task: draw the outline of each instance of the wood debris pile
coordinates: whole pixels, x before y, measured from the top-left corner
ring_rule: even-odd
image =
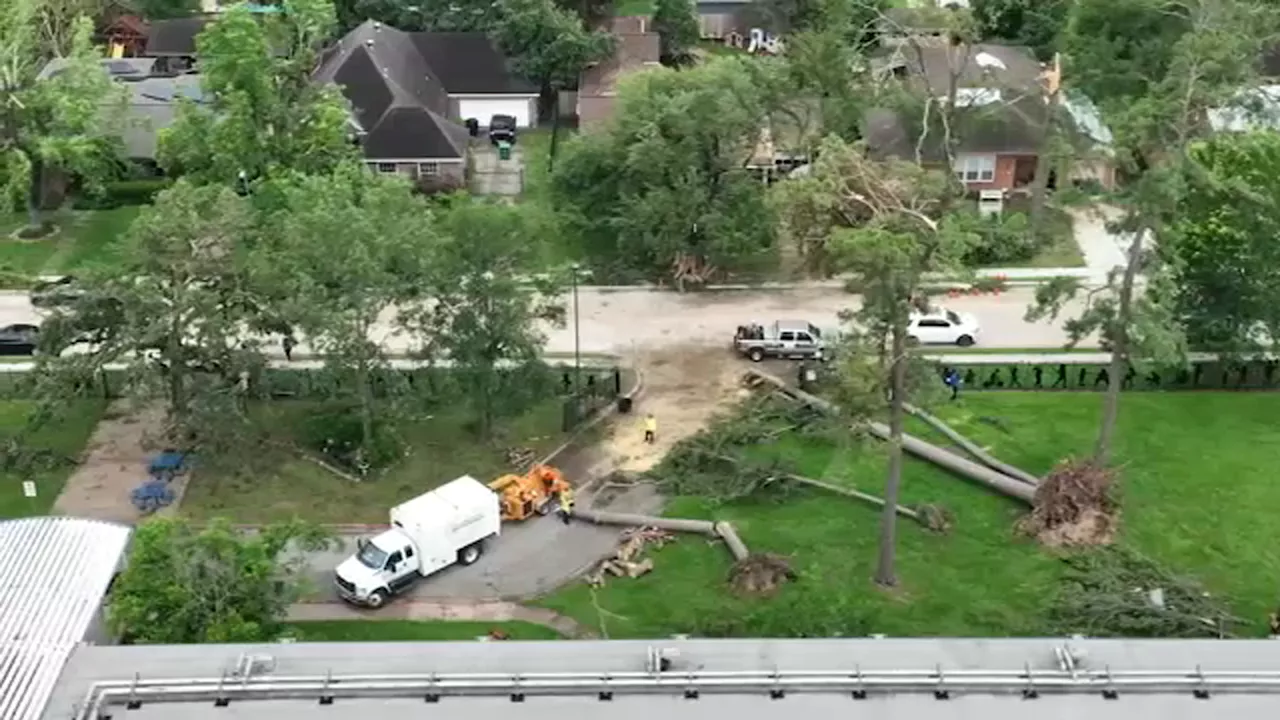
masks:
[[[607,576],[636,578],[649,572],[654,568],[652,558],[642,557],[649,547],[660,548],[675,539],[673,534],[655,527],[640,527],[627,529],[621,533],[619,546],[611,556],[603,560],[587,575],[586,580],[591,587],[599,587],[603,585]]]

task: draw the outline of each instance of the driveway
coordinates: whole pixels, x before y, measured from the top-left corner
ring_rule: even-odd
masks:
[[[493,195],[507,197],[518,197],[523,191],[524,162],[523,152],[518,143],[513,147],[510,159],[502,160],[496,148],[487,142],[471,144],[471,191],[478,195]]]

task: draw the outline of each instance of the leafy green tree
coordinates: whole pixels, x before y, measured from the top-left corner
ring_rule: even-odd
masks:
[[[168,171],[201,182],[216,182],[241,188],[261,178],[290,171],[314,174],[325,172],[356,156],[347,104],[337,88],[319,86],[310,80],[321,47],[327,42],[334,26],[333,9],[327,0],[287,0],[282,13],[259,16],[240,4],[222,14],[197,37],[202,86],[209,101],[201,105],[184,102],[173,125],[160,133],[159,162]]]
[[[1143,97],[1168,73],[1179,39],[1190,30],[1190,19],[1183,5],[1175,0],[1077,0],[1071,5],[1061,43],[1066,61],[1065,73],[1071,78],[1071,84],[1100,105]]]
[[[868,402],[857,403],[851,397],[881,391],[887,395],[889,414],[889,461],[885,488],[876,582],[886,586],[895,585],[896,511],[902,478],[905,407],[910,395],[908,325],[911,312],[921,306],[922,285],[928,273],[959,271],[963,257],[977,240],[962,222],[956,222],[947,208],[955,192],[950,174],[899,161],[880,162],[868,159],[864,146],[852,145],[833,137],[824,142],[808,176],[788,181],[796,188],[782,197],[779,212],[787,224],[830,236],[831,251],[840,268],[856,276],[864,301],[854,319],[886,354],[881,370],[888,373],[883,383],[868,377],[864,365],[856,360],[842,362],[842,404],[865,414]]]
[[[978,23],[980,35],[983,40],[1030,47],[1042,61],[1049,61],[1057,49],[1057,42],[1066,25],[1068,10],[1071,3],[1066,0],[974,0],[971,6],[972,12]]]
[[[1148,243],[1167,232],[1167,212],[1177,201],[1189,149],[1207,129],[1204,119],[1212,109],[1239,105],[1244,91],[1256,82],[1257,60],[1277,29],[1280,10],[1273,3],[1244,1],[1224,4],[1208,1],[1172,5],[1149,0],[1102,3],[1086,0],[1074,6],[1068,32],[1069,66],[1080,68],[1084,88],[1091,90],[1116,138],[1115,154],[1130,182],[1123,195],[1127,211],[1112,227],[1129,236],[1125,267],[1121,273],[1112,273],[1101,287],[1086,288],[1077,280],[1062,278],[1037,289],[1036,303],[1028,310],[1028,319],[1057,318],[1067,298],[1083,295],[1089,299],[1086,311],[1066,324],[1074,343],[1097,332],[1111,349],[1110,377],[1093,458],[1096,465],[1108,464],[1118,416],[1123,379],[1129,366],[1146,363],[1173,364],[1185,362],[1185,331],[1171,298],[1173,278]],[[1147,280],[1142,288],[1137,281],[1145,272]]]
[[[41,340],[50,352],[39,359],[41,372],[50,376],[48,402],[61,402],[59,385],[79,386],[109,363],[125,363],[129,368],[125,392],[143,398],[162,397],[167,403],[173,437],[215,455],[228,446],[210,447],[219,432],[244,424],[245,376],[261,368],[264,362],[255,343],[244,340],[243,329],[257,309],[253,291],[244,281],[243,266],[246,241],[255,231],[253,215],[247,200],[225,186],[197,186],[181,179],[141,212],[122,242],[119,265],[79,277],[80,295],[46,321]],[[86,339],[94,342],[89,353],[58,355],[69,343]],[[219,411],[216,421],[202,410]]]
[[[404,319],[412,333],[423,340],[422,354],[430,360],[447,360],[467,395],[473,400],[481,433],[491,430],[503,365],[523,366],[539,362],[546,339],[539,326],[545,321],[562,321],[564,312],[559,296],[562,285],[556,277],[537,273],[539,239],[556,231],[554,220],[538,206],[477,202],[463,196],[442,217],[442,243],[430,269],[429,300]]]
[[[656,0],[652,21],[652,29],[660,35],[660,59],[663,65],[670,67],[678,67],[690,64],[695,58],[693,52],[699,39],[700,33],[695,6],[691,0]]]
[[[1161,237],[1160,253],[1170,264],[1176,291],[1177,312],[1186,325],[1189,341],[1203,350],[1230,353],[1270,350],[1280,335],[1280,243],[1275,242],[1280,236],[1280,135],[1268,130],[1223,134],[1193,145],[1188,152],[1189,165],[1175,206],[1170,209],[1168,232]]]
[[[199,529],[180,519],[156,518],[141,524],[134,533],[129,561],[113,585],[107,608],[108,625],[127,642],[142,644],[247,643],[275,641],[284,633],[288,607],[302,596],[306,580],[306,566],[299,560],[289,560],[286,552],[292,548],[317,549],[327,546],[329,538],[323,530],[299,523],[267,525],[252,535],[239,533],[224,520]]]
[[[674,280],[679,284],[702,282],[724,272],[744,269],[763,259],[773,259],[774,224],[764,201],[764,185],[744,169],[762,132],[762,92],[747,69],[750,59],[719,58],[685,71],[656,70],[630,75],[620,83],[615,121],[607,131],[579,138],[568,146],[550,181],[557,206],[567,214],[570,228],[581,235],[585,253],[597,269],[612,275]]]
[[[490,30],[503,52],[512,58],[515,69],[542,89],[544,106],[552,106],[556,92],[576,83],[581,72],[590,63],[605,57],[613,50],[613,37],[608,32],[587,30],[574,13],[559,6],[552,0],[509,0],[501,5],[502,12]]]
[[[263,281],[279,288],[283,304],[281,317],[302,331],[312,348],[322,355],[331,370],[350,382],[343,385],[352,388],[351,408],[360,422],[359,443],[347,463],[361,473],[389,462],[398,453],[392,438],[397,399],[389,385],[378,380],[389,376],[386,354],[375,333],[380,318],[420,290],[422,266],[434,261],[436,236],[429,209],[404,180],[371,174],[361,165],[353,162],[328,175],[299,177],[283,188],[286,211],[276,218],[277,240],[257,259]]]
[[[49,232],[41,213],[45,200],[45,182],[54,170],[79,176],[90,188],[113,172],[112,154],[103,152],[103,147],[116,144],[125,100],[100,66],[99,57],[92,45],[92,20],[82,15],[69,22],[65,35],[55,34],[48,23],[52,4],[44,0],[16,0],[6,5],[0,24],[0,93],[4,108],[0,131],[0,151],[4,154],[10,193],[19,185],[26,187],[28,213],[32,237]],[[56,53],[68,63],[62,70],[44,79],[38,75]]]

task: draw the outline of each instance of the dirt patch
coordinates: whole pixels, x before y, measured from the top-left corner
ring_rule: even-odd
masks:
[[[633,361],[643,375],[644,391],[632,415],[616,422],[612,436],[605,441],[604,447],[616,469],[626,472],[643,472],[655,466],[674,445],[704,428],[711,418],[748,394],[737,381],[742,370],[741,363],[726,349],[701,346],[674,346],[658,352],[645,353]],[[644,416],[652,413],[658,425],[655,442],[644,442]]]
[[[91,437],[81,464],[67,481],[53,508],[55,514],[134,524],[140,519],[140,513],[131,505],[130,494],[133,489],[147,479],[151,442],[163,432],[165,416],[163,407],[156,405],[143,408],[132,408],[122,400],[111,405]]]
[[[1058,465],[1037,487],[1033,502],[1033,511],[1018,522],[1018,530],[1036,538],[1043,544],[1051,547],[1107,545],[1114,541],[1119,519],[1118,506],[1113,497],[1114,471],[1088,462],[1069,460]]]

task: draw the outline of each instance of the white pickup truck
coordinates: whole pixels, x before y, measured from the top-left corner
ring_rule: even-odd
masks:
[[[371,539],[358,541],[357,552],[339,565],[335,572],[335,583],[339,594],[345,601],[372,608],[382,607],[391,596],[410,587],[419,579],[456,563],[466,565],[474,564],[482,555],[485,541],[499,534],[501,524],[499,498],[489,487],[469,476],[464,476],[395,507],[390,512],[391,528]]]

